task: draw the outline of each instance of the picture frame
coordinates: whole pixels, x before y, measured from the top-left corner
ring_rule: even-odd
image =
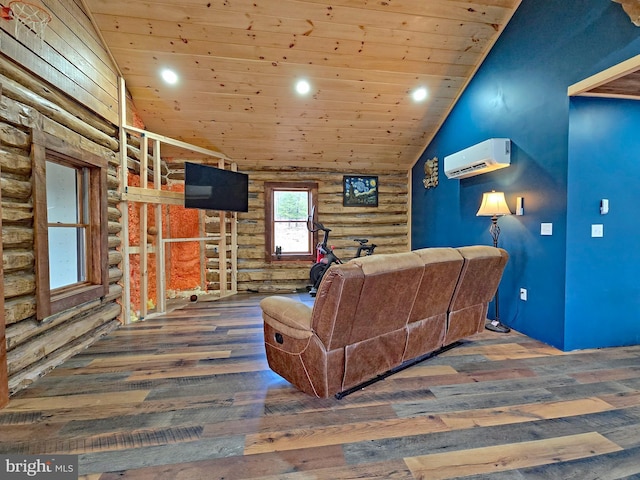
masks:
[[[343,206],[348,207],[378,207],[378,176],[348,175],[343,175]]]

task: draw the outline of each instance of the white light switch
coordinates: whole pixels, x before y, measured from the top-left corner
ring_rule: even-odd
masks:
[[[552,228],[553,224],[551,223],[541,223],[541,235],[552,235]]]
[[[603,237],[603,224],[595,224],[591,225],[591,236],[594,237]]]

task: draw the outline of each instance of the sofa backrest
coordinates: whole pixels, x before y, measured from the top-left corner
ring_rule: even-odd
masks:
[[[488,303],[492,300],[500,282],[504,268],[509,257],[505,250],[489,246],[466,246],[457,249],[464,259],[461,275],[452,297],[449,309],[449,320],[445,345],[482,331],[485,323]]]
[[[464,260],[458,251],[452,248],[426,248],[413,251],[424,264],[424,272],[407,325],[407,338],[403,359],[408,360],[416,358],[439,349],[444,344],[447,322],[447,316],[451,298],[458,281]]]
[[[416,249],[413,253],[420,257],[424,265],[424,273],[409,320],[410,323],[422,320],[442,313],[446,314],[450,305],[452,296],[457,284],[464,261],[462,255],[454,248],[445,247],[437,248]]]
[[[353,326],[347,343],[351,344],[404,328],[408,320],[424,271],[424,265],[421,259],[412,252],[374,255],[352,259],[349,263],[359,266],[364,274],[364,282],[354,318]]]
[[[312,327],[328,351],[339,348],[402,328],[407,322],[424,269],[422,260],[411,252],[395,254],[382,254],[355,258],[342,265],[334,265],[328,270],[319,287],[314,305],[312,320]]]
[[[383,254],[357,258],[348,263],[361,269],[364,276],[360,297],[351,324],[350,334],[342,339],[344,348],[344,373],[342,377],[342,389],[348,389],[357,385],[400,364],[405,350],[407,335],[406,326],[424,270],[424,265],[420,257],[410,252],[393,254]],[[337,325],[341,323],[343,319],[338,319]]]
[[[506,251],[487,246],[472,246],[457,248],[427,248],[405,253],[383,254],[355,258],[344,264],[334,265],[327,271],[317,292],[312,315],[312,328],[327,350],[337,349],[402,329],[408,324],[410,329],[426,319],[449,315],[443,346],[483,330],[487,307],[500,281],[508,256]]]
[[[353,320],[364,281],[364,274],[358,265],[348,264],[333,265],[326,272],[318,289],[313,307],[311,325],[317,336],[328,351],[345,346],[350,335]]]

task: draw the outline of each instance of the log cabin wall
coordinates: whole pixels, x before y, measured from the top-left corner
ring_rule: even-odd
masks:
[[[122,277],[119,233],[122,229],[121,214],[117,207],[119,200],[117,121],[117,73],[81,7],[72,0],[49,0],[37,3],[51,12],[52,20],[42,43],[30,32],[23,32],[19,42],[15,37],[13,21],[0,20],[0,82],[2,89],[0,100],[0,161],[2,196],[2,234],[5,306],[4,311],[7,351],[8,389],[13,394],[119,325],[121,286],[117,283]],[[108,213],[108,244],[109,290],[104,297],[55,314],[41,321],[36,318],[36,290],[32,166],[31,154],[33,133],[37,130],[43,131],[73,146],[107,159]]]
[[[239,165],[238,171],[249,174],[249,213],[237,213],[238,229],[237,239],[238,247],[237,292],[288,292],[304,289],[309,285],[310,262],[296,261],[272,263],[265,261],[265,219],[264,182],[314,182],[318,184],[318,210],[317,219],[331,229],[330,243],[335,246],[337,254],[344,260],[355,255],[357,248],[354,238],[366,238],[377,245],[375,253],[391,253],[409,250],[408,217],[408,172],[403,170],[376,172],[312,169],[302,171],[298,168],[284,169],[244,169]],[[379,182],[379,207],[342,207],[342,185],[343,175],[377,175]],[[217,242],[212,240],[206,244],[206,290],[215,292],[220,290],[220,273],[218,269],[218,255]],[[207,235],[217,236],[220,231],[219,212],[206,210],[204,222]],[[173,158],[168,177],[173,182],[184,182],[184,169],[181,162]],[[232,275],[230,258],[228,254],[227,261],[228,278]]]
[[[391,253],[409,250],[408,220],[408,171],[387,171],[377,172],[316,170],[280,169],[245,170],[239,167],[240,172],[249,173],[249,213],[238,213],[238,291],[276,292],[302,289],[309,285],[310,262],[287,262],[269,263],[265,261],[265,233],[264,182],[316,182],[318,186],[318,205],[317,220],[332,230],[329,243],[335,246],[336,254],[344,260],[354,256],[357,249],[355,238],[366,238],[377,246],[374,253]],[[379,197],[378,207],[344,207],[342,201],[342,185],[343,175],[378,175]],[[212,251],[208,250],[206,255],[213,255]]]

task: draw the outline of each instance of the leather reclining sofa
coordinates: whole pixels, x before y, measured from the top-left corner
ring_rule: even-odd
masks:
[[[488,304],[495,294],[508,258],[506,250],[488,246],[469,246],[458,248],[428,248],[402,253],[373,255],[353,259],[346,263],[332,266],[325,275],[318,290],[313,307],[287,296],[269,296],[259,303],[263,312],[265,349],[269,367],[303,392],[323,398],[341,394],[415,359],[428,355],[484,329]]]

